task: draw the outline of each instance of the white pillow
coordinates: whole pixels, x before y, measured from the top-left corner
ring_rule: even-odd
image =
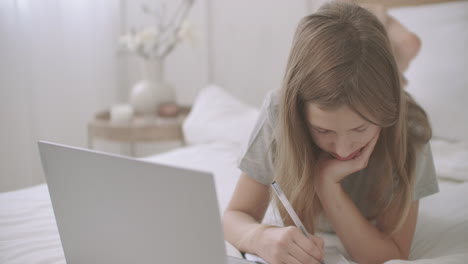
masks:
[[[450,142],[443,140],[433,139],[431,142],[431,147],[433,154],[436,172],[438,177],[444,179],[448,179],[453,181],[457,181],[464,182],[468,181],[468,142]]]
[[[435,137],[452,140],[468,140],[468,119],[467,115],[468,105],[468,1],[461,1],[392,9],[388,12],[422,39],[421,51],[412,63],[406,75],[409,82],[408,90],[423,107],[427,112],[433,127]]]
[[[253,128],[259,113],[259,110],[248,105],[238,100],[219,87],[214,85],[210,85],[202,90],[196,98],[191,111],[183,125],[183,131],[186,142],[188,145],[210,143],[218,141],[229,142],[237,144],[245,144],[247,141]]]

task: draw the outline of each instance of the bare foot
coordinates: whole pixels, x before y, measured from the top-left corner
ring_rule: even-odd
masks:
[[[421,40],[415,33],[411,32],[395,18],[389,15],[386,8],[381,5],[371,4],[367,4],[362,6],[367,9],[377,16],[377,17],[382,23],[386,29],[394,54],[396,62],[400,72],[403,86],[407,84],[407,81],[403,74],[408,68],[410,63],[416,56],[421,48]]]

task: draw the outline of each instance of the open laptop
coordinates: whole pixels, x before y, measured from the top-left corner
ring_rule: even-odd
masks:
[[[66,261],[70,264],[77,263],[98,264],[109,263],[188,263],[193,264],[210,263],[253,263],[246,260],[226,256],[213,175],[209,173],[166,166],[115,155],[45,142],[39,142],[39,149]]]

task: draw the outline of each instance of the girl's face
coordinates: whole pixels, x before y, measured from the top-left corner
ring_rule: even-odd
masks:
[[[349,160],[358,156],[362,148],[368,144],[373,137],[380,131],[379,127],[365,120],[347,106],[342,106],[335,110],[323,110],[319,108],[317,104],[312,103],[308,103],[306,109],[306,114],[308,127],[314,141],[322,150],[332,155],[339,160]]]

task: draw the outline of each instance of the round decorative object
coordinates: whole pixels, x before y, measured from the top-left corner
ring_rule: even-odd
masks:
[[[151,114],[156,112],[158,105],[158,96],[157,91],[155,87],[155,84],[147,80],[142,80],[135,84],[132,89],[130,95],[130,104],[134,107],[135,112],[143,114]]]
[[[164,76],[163,67],[163,61],[153,60],[154,61],[144,60],[142,67],[143,73],[142,80],[136,83],[132,88],[130,95],[130,103],[136,112],[142,114],[156,114],[161,103],[175,103],[175,93],[173,87],[164,81],[163,74]]]

